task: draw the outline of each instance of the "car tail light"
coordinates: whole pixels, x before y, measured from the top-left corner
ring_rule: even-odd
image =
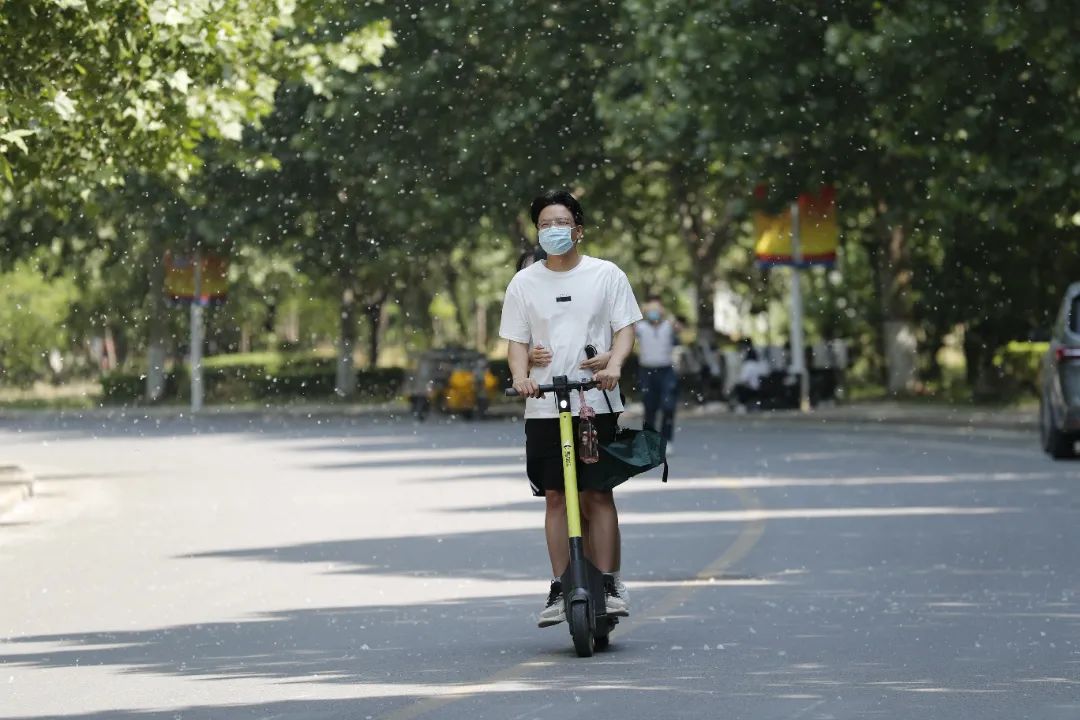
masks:
[[[1055,359],[1057,363],[1070,362],[1080,362],[1080,348],[1058,347],[1055,351]]]

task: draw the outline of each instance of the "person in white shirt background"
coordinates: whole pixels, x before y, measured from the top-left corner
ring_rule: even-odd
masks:
[[[761,385],[763,378],[771,372],[771,366],[759,357],[759,353],[753,345],[752,341],[746,340],[744,344],[745,352],[739,371],[739,380],[734,389],[735,398],[739,408],[750,409],[756,407],[760,398]]]
[[[639,384],[643,397],[645,426],[659,430],[667,443],[667,450],[671,453],[674,428],[674,419],[678,396],[678,380],[673,361],[673,351],[678,342],[678,324],[667,316],[660,295],[650,295],[644,308],[644,319],[634,326],[637,339],[639,367]]]
[[[526,400],[525,416],[526,470],[533,495],[546,500],[545,532],[553,576],[539,622],[540,627],[550,627],[566,620],[560,578],[570,561],[558,415],[554,397],[540,395],[539,386],[562,374],[573,380],[594,377],[601,387],[587,392],[584,401],[597,412],[594,421],[600,445],[610,443],[616,434],[618,413],[624,410],[618,385],[623,363],[634,347],[634,326],[642,317],[626,274],[611,262],[580,254],[579,247],[584,237],[585,215],[580,203],[568,190],[552,190],[534,199],[529,212],[547,257],[517,272],[506,288],[499,335],[508,341],[508,358],[514,387]],[[608,614],[628,616],[629,604],[625,586],[619,576],[621,557],[618,515],[609,482],[597,466],[577,461],[577,472],[585,534],[585,547],[590,559],[605,575],[605,601]],[[571,394],[575,438],[578,432],[579,394]],[[585,346],[593,345],[599,354],[588,360]]]

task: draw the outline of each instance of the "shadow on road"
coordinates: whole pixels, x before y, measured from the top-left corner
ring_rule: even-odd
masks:
[[[572,656],[565,629],[538,631],[534,625],[548,571],[540,530],[543,502],[528,498],[523,473],[507,470],[521,446],[520,423],[418,425],[365,418],[210,418],[190,423],[131,417],[108,424],[33,422],[21,432],[135,439],[232,432],[257,449],[276,442],[286,458],[321,470],[304,477],[350,477],[376,482],[397,467],[412,492],[445,492],[448,479],[518,480],[523,500],[442,511],[455,528],[469,528],[469,513],[504,514],[515,529],[439,532],[420,527],[409,535],[225,548],[183,558],[189,563],[229,561],[313,566],[313,572],[365,575],[377,605],[292,609],[226,621],[125,631],[103,630],[7,638],[0,663],[5,669],[107,667],[114,673],[171,676],[198,681],[264,679],[267,695],[164,711],[113,710],[68,716],[74,720],[273,717],[377,717],[411,702],[457,693],[461,718],[478,698],[518,698],[514,714],[534,711],[538,693],[580,692],[584,701],[633,708],[632,717],[708,717],[717,710],[717,689],[747,717],[964,717],[993,716],[1002,698],[1015,698],[1013,718],[1038,690],[1035,715],[1049,719],[1051,702],[1075,715],[1075,636],[1080,624],[1071,556],[1076,524],[1046,524],[1061,531],[1039,533],[1041,515],[1059,520],[1069,511],[1071,478],[1049,473],[1040,458],[989,454],[990,438],[924,451],[927,434],[866,436],[848,429],[770,428],[691,421],[680,431],[670,484],[638,479],[620,495],[626,574],[635,598],[633,623],[616,631],[614,652],[594,659],[586,676]],[[380,576],[538,582],[536,595],[389,604],[377,595]],[[731,568],[715,565],[751,521],[766,526],[755,544]],[[743,507],[734,491],[753,494],[761,508]],[[310,699],[281,699],[293,684]],[[508,516],[534,512],[535,523]],[[498,717],[498,705],[487,705],[486,716]],[[714,585],[702,574],[717,566]],[[366,502],[362,489],[350,501]]]
[[[316,685],[340,687],[326,691],[327,699],[205,706],[166,711],[110,711],[64,716],[83,719],[128,718],[212,718],[216,720],[260,717],[346,718],[378,715],[418,700],[446,694],[530,693],[596,685],[606,692],[654,691],[697,692],[686,683],[654,681],[645,685],[630,678],[648,675],[648,655],[623,649],[615,640],[611,650],[593,659],[590,678],[583,678],[564,627],[545,631],[535,628],[536,598],[482,598],[413,605],[301,609],[261,615],[250,621],[191,624],[141,631],[109,631],[30,636],[9,640],[8,646],[47,644],[47,649],[0,655],[0,665],[12,672],[19,668],[115,667],[121,673],[145,673],[205,680],[263,679],[283,683],[305,683],[304,695],[319,695]],[[543,665],[542,677],[512,678],[512,686],[493,679],[485,688],[478,684],[484,678],[530,662]],[[343,693],[355,696],[347,699],[333,699]]]
[[[471,578],[502,580],[536,580],[539,596],[550,573],[539,527],[523,529],[478,531],[317,542],[271,547],[225,550],[188,556],[197,559],[226,559],[275,563],[316,564],[332,574],[351,573],[420,577]],[[680,523],[653,523],[624,527],[623,536],[626,557],[649,558],[649,548],[660,542],[668,554],[663,561],[664,568],[653,568],[669,572],[674,569],[683,576],[691,575],[730,544],[741,528],[738,523],[729,523],[729,527],[711,529],[707,538],[702,537],[701,528]],[[542,514],[538,513],[538,523],[542,521]]]
[[[126,439],[180,437],[199,435],[250,434],[272,438],[310,438],[324,441],[312,449],[341,449],[337,443],[324,442],[335,438],[357,447],[380,443],[379,437],[393,436],[402,442],[398,449],[414,447],[432,435],[437,435],[448,429],[465,433],[481,433],[489,437],[491,428],[503,428],[519,442],[523,436],[522,424],[500,419],[477,423],[456,419],[442,419],[433,422],[417,423],[408,413],[357,415],[330,412],[296,413],[272,410],[230,413],[219,415],[210,414],[194,417],[179,409],[174,413],[164,414],[157,410],[142,411],[136,408],[98,411],[87,413],[23,413],[13,416],[0,415],[0,431],[55,438],[121,438]]]

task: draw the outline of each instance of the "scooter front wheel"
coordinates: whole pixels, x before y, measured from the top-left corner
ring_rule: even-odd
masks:
[[[595,642],[590,623],[588,603],[578,602],[571,605],[569,619],[570,630],[576,652],[579,657],[592,657],[594,650]]]

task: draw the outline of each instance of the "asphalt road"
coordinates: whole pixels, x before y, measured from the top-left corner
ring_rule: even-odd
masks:
[[[609,651],[587,660],[575,657],[565,625],[540,631],[535,625],[549,575],[540,527],[543,512],[523,480],[522,425],[506,421],[416,424],[369,417],[150,419],[136,415],[67,421],[47,416],[0,420],[0,460],[25,464],[39,475],[38,497],[0,519],[0,717],[163,720],[265,718],[512,718],[1001,719],[1080,719],[1080,463],[1052,463],[1028,434],[749,419],[693,420],[682,425],[668,485],[653,474],[633,480],[618,491],[633,616],[617,628]]]

